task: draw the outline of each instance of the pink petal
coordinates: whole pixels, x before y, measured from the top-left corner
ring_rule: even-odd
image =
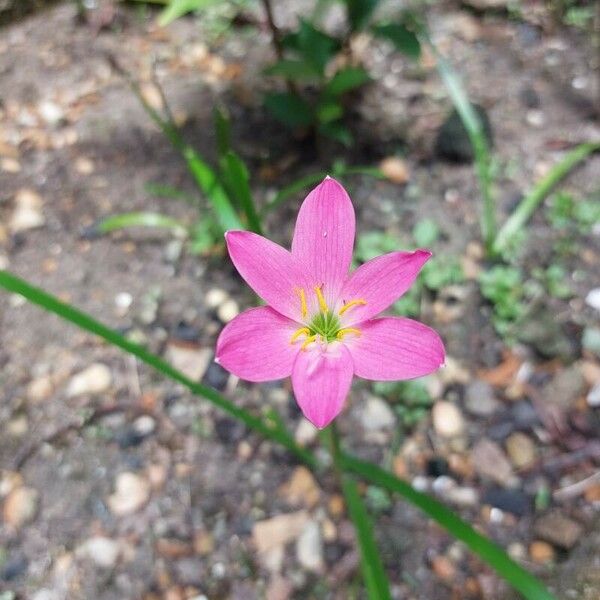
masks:
[[[359,299],[364,300],[367,304],[353,306],[346,311],[343,316],[343,325],[348,325],[369,319],[387,308],[410,288],[422,267],[432,254],[428,250],[417,250],[413,252],[394,252],[377,257],[360,266],[350,277],[344,286],[339,299],[345,303]],[[343,304],[338,304],[338,310]]]
[[[298,328],[298,324],[286,318],[270,307],[256,307],[243,312],[225,326],[218,339],[216,350],[216,361],[228,371],[245,380],[257,382],[281,379],[290,375],[300,346],[299,344],[292,345],[290,341],[294,331]]]
[[[304,270],[298,260],[293,257],[291,253],[275,243],[259,235],[246,231],[228,231],[225,236],[230,257],[239,273],[253,290],[268,304],[282,314],[297,321],[301,321],[301,305],[298,293],[298,288],[310,288],[310,283],[305,279]]]
[[[353,363],[351,355],[342,344],[335,342],[328,345],[325,352],[319,347],[298,353],[292,372],[292,383],[296,399],[305,417],[320,429],[325,427],[341,412],[350,387],[353,374]]]
[[[328,177],[308,194],[301,207],[297,218],[292,245],[292,254],[305,263],[311,276],[315,277],[316,285],[323,284],[323,292],[327,301],[330,305],[336,300],[343,283],[347,277],[352,258],[355,232],[355,218],[353,206],[345,189],[334,179]]]
[[[443,343],[437,332],[421,323],[410,319],[397,317],[385,317],[363,322],[359,327],[362,334],[345,342],[353,358],[355,375],[364,379],[384,381],[389,380],[403,380],[424,376],[438,369],[445,361],[445,352]]]

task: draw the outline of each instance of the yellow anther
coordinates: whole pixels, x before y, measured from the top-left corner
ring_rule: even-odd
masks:
[[[317,286],[314,288],[316,293],[321,312],[326,313],[329,311],[329,310],[324,297],[321,290],[321,286]]]
[[[303,343],[301,347],[301,350],[306,350],[307,346],[316,340],[318,336],[317,335],[313,335],[308,337],[307,338]]]
[[[361,299],[357,299],[349,302],[345,304],[340,308],[339,313],[340,317],[342,315],[353,306],[364,305],[368,304],[365,300]]]
[[[305,293],[304,289],[300,288],[296,291],[298,291],[300,297],[301,305],[301,314],[302,318],[306,318],[308,310],[307,309],[307,305]]]
[[[306,327],[302,327],[297,330],[296,330],[291,339],[290,342],[292,345],[300,336],[304,335],[309,336],[310,334],[310,330]]]
[[[351,333],[356,335],[359,336],[361,335],[361,331],[359,329],[355,328],[344,328],[339,330],[336,336],[336,337],[341,340],[345,337],[344,336]]]

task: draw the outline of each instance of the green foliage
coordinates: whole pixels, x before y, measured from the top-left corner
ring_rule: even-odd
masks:
[[[373,33],[377,36],[390,42],[394,45],[395,49],[414,60],[419,59],[421,52],[421,46],[418,38],[416,34],[401,23],[388,23],[377,25],[373,27]]]
[[[438,240],[440,233],[438,225],[431,219],[422,219],[415,224],[412,232],[413,238],[418,246],[426,248]]]
[[[479,278],[480,289],[483,296],[492,304],[493,310],[492,322],[500,335],[507,335],[512,325],[520,319],[525,313],[525,306],[524,302],[525,294],[522,271],[516,267],[504,265],[497,265],[487,270],[482,272]]]
[[[423,380],[408,380],[410,381],[390,382],[377,382],[373,384],[373,389],[375,393],[382,396],[392,403],[395,411],[402,425],[406,428],[412,428],[426,417],[433,403],[432,399]]]
[[[346,7],[348,21],[353,32],[363,29],[366,27],[373,13],[379,2],[379,0],[343,0]]]
[[[159,25],[164,26],[170,23],[180,17],[191,12],[199,11],[207,8],[212,5],[218,4],[220,0],[171,0],[162,12],[159,18]]]
[[[565,229],[571,226],[577,227],[584,232],[588,232],[595,224],[600,223],[600,193],[597,198],[589,199],[575,199],[570,193],[564,192],[558,192],[550,199],[549,206],[546,213],[549,221],[554,228],[561,229]]]
[[[266,95],[264,101],[266,107],[277,120],[290,127],[308,127],[314,122],[314,114],[312,108],[305,100],[295,93],[287,92],[279,92],[277,93],[271,93]]]
[[[368,508],[375,514],[387,512],[392,508],[393,504],[389,493],[385,490],[376,486],[368,486],[365,495],[365,500]]]

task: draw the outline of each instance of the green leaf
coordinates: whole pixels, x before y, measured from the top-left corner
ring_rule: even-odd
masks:
[[[415,60],[419,58],[421,53],[421,49],[419,40],[416,34],[403,25],[398,23],[390,23],[386,24],[378,24],[372,29],[375,35],[391,42],[398,51]]]
[[[342,479],[343,491],[350,517],[355,527],[357,540],[360,550],[362,571],[368,594],[369,600],[391,600],[389,584],[373,534],[372,525],[354,479],[345,475]]]
[[[214,122],[216,137],[218,155],[221,157],[225,155],[231,148],[231,121],[227,109],[223,106],[216,105],[214,109]]]
[[[131,212],[110,216],[100,220],[94,227],[94,231],[103,234],[133,227],[167,228],[180,235],[185,234],[187,230],[181,221],[160,213],[148,212]]]
[[[558,182],[569,174],[575,167],[592,153],[600,151],[600,141],[581,144],[566,154],[564,158],[554,166],[546,176],[542,178],[522,200],[497,234],[493,242],[493,248],[496,253],[502,253],[510,243],[511,238],[523,228],[538,206],[547,196]]]
[[[324,92],[326,94],[334,96],[339,96],[351,90],[361,86],[370,81],[370,78],[367,72],[363,69],[359,67],[346,67],[336,72],[335,74],[325,87]]]
[[[89,315],[75,308],[18,277],[4,270],[0,270],[0,286],[24,297],[31,302],[89,332],[133,355],[159,372],[189,389],[192,393],[202,397],[217,407],[243,423],[249,428],[261,434],[266,438],[282,445],[307,464],[315,466],[317,461],[310,452],[298,446],[291,435],[286,431],[268,424],[262,419],[239,407],[212,388],[193,381],[158,356],[153,354],[140,345],[130,341],[120,334],[96,320]]]
[[[264,103],[266,107],[273,115],[278,120],[289,127],[293,128],[300,127],[308,127],[313,123],[314,115],[311,108],[301,97],[296,94],[284,92],[272,93],[265,96]]]
[[[327,34],[316,29],[312,24],[302,19],[296,40],[297,50],[308,64],[309,63],[321,76],[324,73],[325,67],[331,59],[341,47],[339,40]]]
[[[221,160],[221,166],[223,175],[229,188],[244,212],[246,216],[250,229],[256,233],[262,234],[262,229],[260,219],[257,213],[250,186],[250,181],[247,167],[239,156],[230,150]]]
[[[439,227],[437,225],[432,219],[422,219],[416,223],[413,229],[412,234],[416,244],[421,247],[427,247],[434,243],[438,240],[440,233]]]
[[[282,59],[264,70],[265,75],[274,76],[280,76],[290,80],[311,80],[319,77],[320,73],[312,65],[305,61],[300,59]]]
[[[343,115],[343,107],[338,103],[334,101],[328,101],[330,102],[325,102],[319,105],[316,112],[317,118],[320,123],[328,123],[340,119]]]
[[[207,8],[212,4],[216,4],[221,0],[171,0],[167,7],[160,14],[158,21],[159,25],[163,27],[180,17],[188,13],[201,10]]]
[[[403,481],[376,465],[342,453],[341,460],[343,468],[378,486],[399,494],[430,517],[457,539],[465,543],[467,547],[495,570],[503,578],[528,600],[557,600],[546,588],[543,584],[510,558],[503,549],[477,531],[442,503],[430,496],[416,490],[408,483]]]
[[[144,184],[144,188],[147,193],[158,198],[165,198],[178,200],[182,200],[193,205],[197,205],[198,201],[198,197],[192,195],[171,185],[152,182]]]
[[[349,129],[340,121],[335,121],[331,122],[323,123],[319,125],[319,132],[323,135],[339,142],[345,146],[348,147],[352,146],[354,139]]]
[[[379,2],[379,0],[344,0],[346,5],[347,12],[352,31],[357,31],[363,29],[367,24],[372,14]]]

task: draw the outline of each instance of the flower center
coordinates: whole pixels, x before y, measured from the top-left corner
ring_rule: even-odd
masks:
[[[316,286],[314,289],[319,307],[319,312],[313,315],[310,323],[306,326],[301,327],[295,331],[291,339],[290,343],[295,344],[300,338],[304,339],[300,350],[305,350],[313,343],[319,342],[326,343],[343,340],[344,337],[349,334],[359,336],[361,333],[359,329],[352,327],[343,328],[339,317],[354,306],[365,305],[367,302],[361,299],[353,300],[343,305],[339,310],[337,315],[329,309],[322,292],[322,286]],[[302,319],[306,319],[308,315],[308,307],[306,297],[305,289],[297,289],[300,300],[300,310]]]

